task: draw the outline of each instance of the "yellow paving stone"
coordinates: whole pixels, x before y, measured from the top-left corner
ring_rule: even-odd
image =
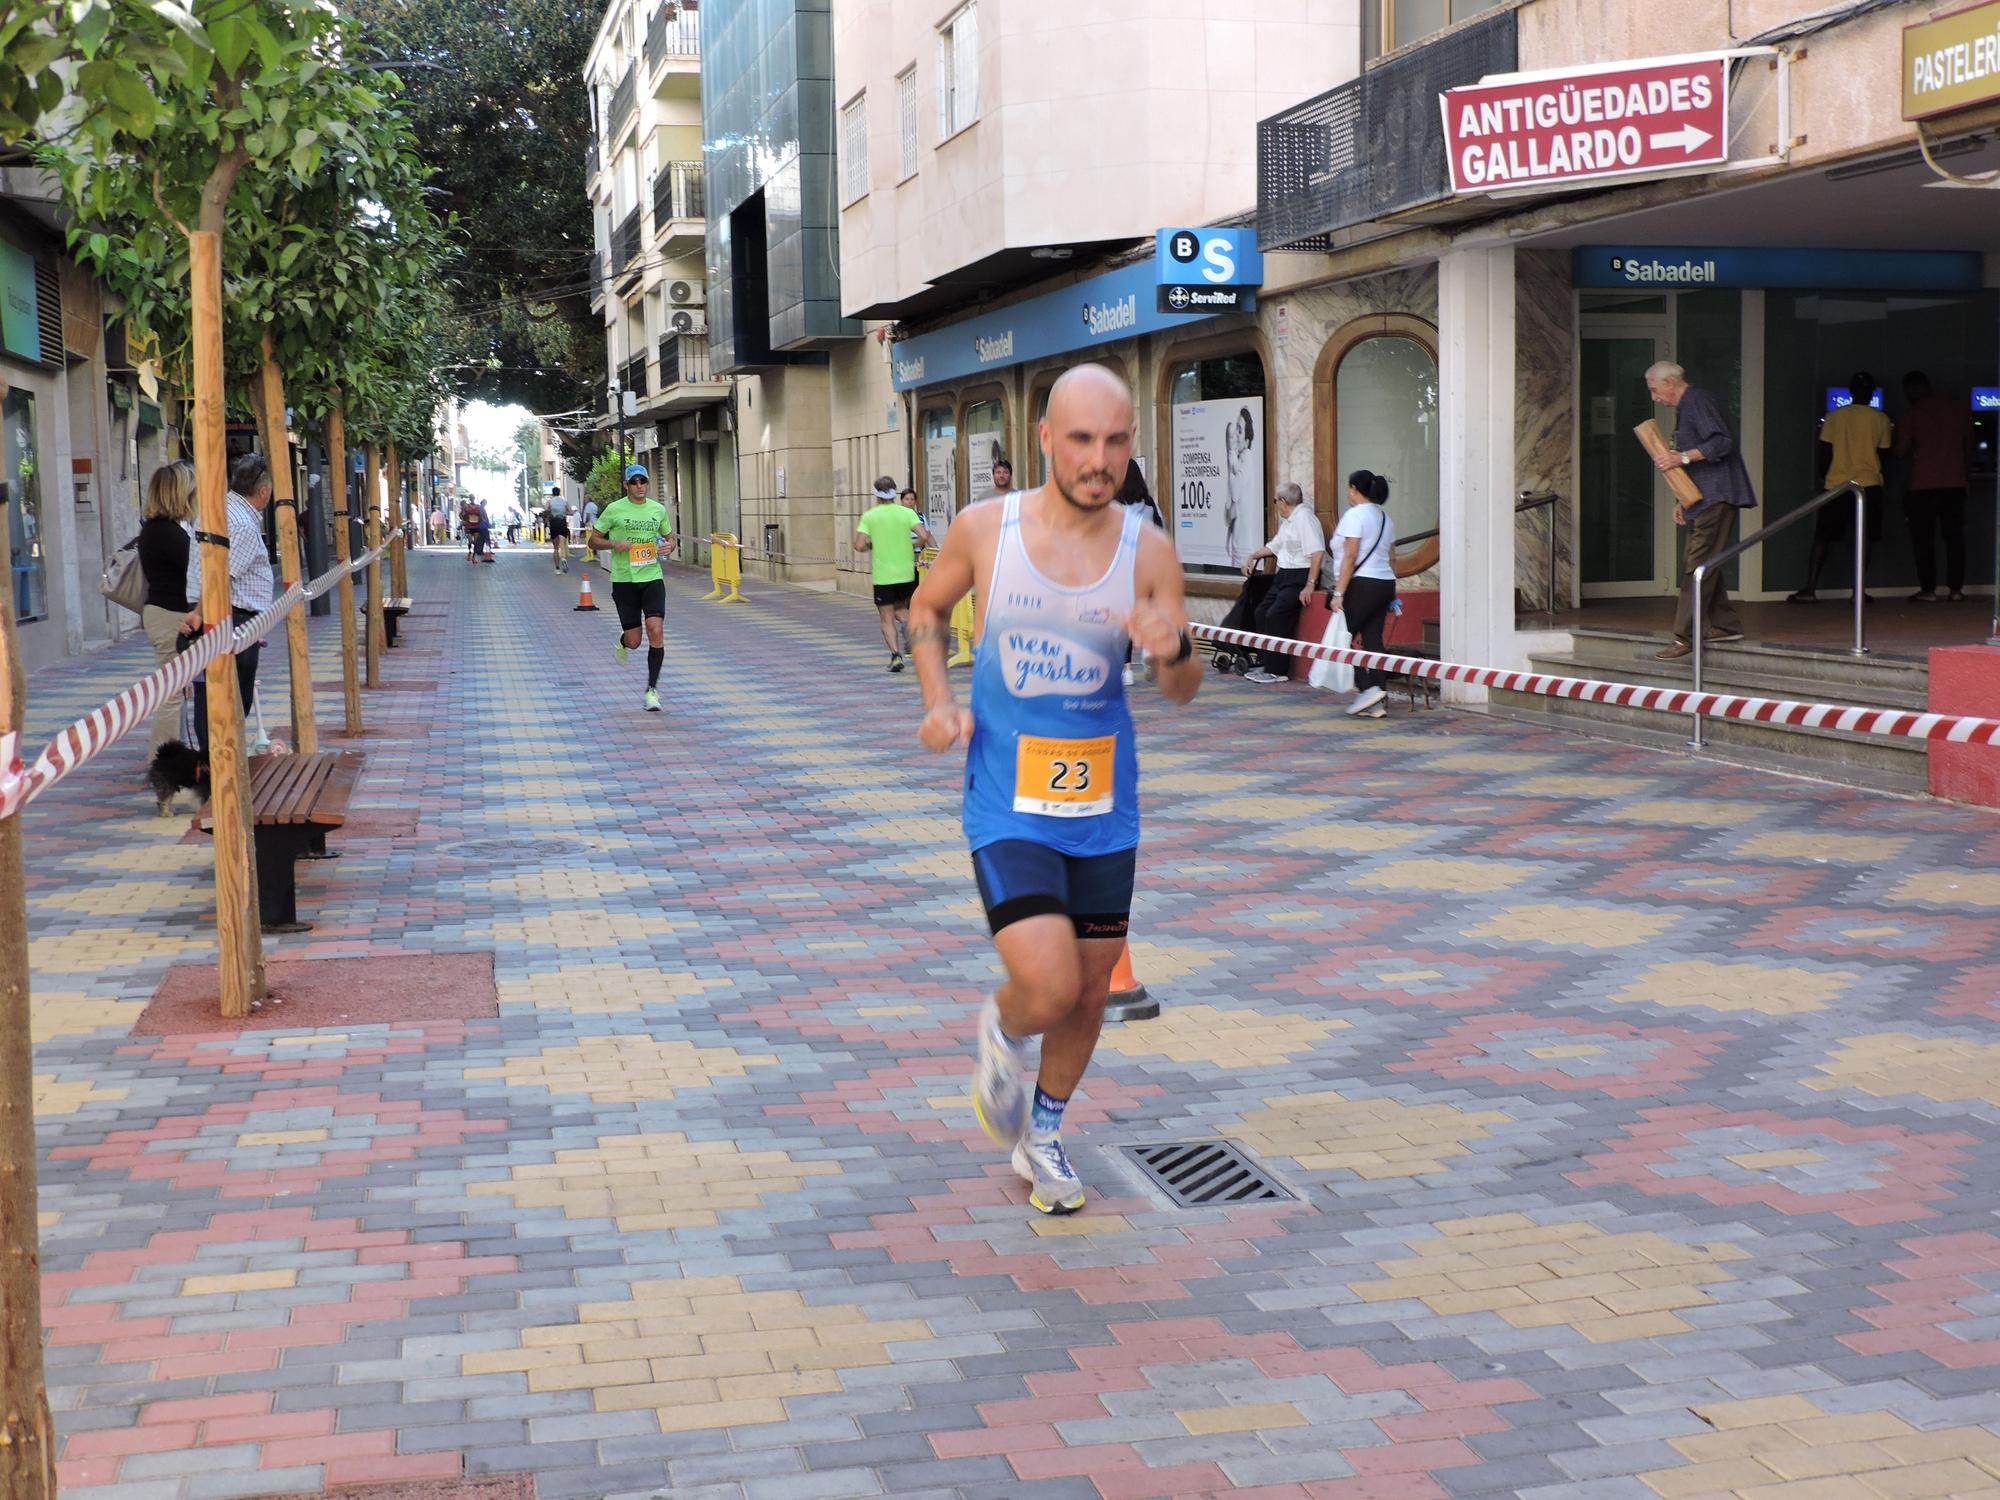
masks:
[[[1136,939],[1130,942],[1130,954],[1135,974],[1142,983],[1167,983],[1189,977],[1231,956],[1227,949],[1204,943],[1165,944]]]
[[[111,850],[65,859],[62,863],[112,869],[120,874],[147,873],[185,875],[206,870],[212,879],[214,869],[212,847],[205,842],[199,845],[182,845],[175,841],[155,844],[120,845]],[[187,826],[176,819],[159,820],[159,827],[172,831],[176,837]],[[182,882],[174,887],[183,894],[189,887]]]
[[[1285,1428],[1306,1425],[1307,1420],[1291,1402],[1249,1404],[1181,1411],[1174,1413],[1188,1433],[1195,1436],[1256,1431],[1263,1429]]]
[[[1809,832],[1789,832],[1773,831],[1753,835],[1740,843],[1734,852],[1741,857],[1767,858],[1795,861],[1823,861],[1872,865],[1894,861],[1909,848],[1910,839],[1885,835],[1836,834],[1816,829]]]
[[[1043,1216],[1031,1220],[1030,1227],[1037,1235],[1044,1237],[1077,1237],[1130,1231],[1132,1226],[1124,1215],[1070,1215],[1057,1217]]]
[[[1759,1461],[1745,1457],[1724,1459],[1690,1464],[1679,1468],[1649,1472],[1639,1477],[1664,1500],[1708,1500],[1712,1497],[1733,1497],[1746,1485],[1770,1482],[1776,1475]]]
[[[41,974],[96,975],[113,968],[150,963],[170,962],[190,953],[212,951],[212,941],[126,927],[86,929],[29,939],[30,971]]]
[[[1735,1246],[1688,1247],[1654,1233],[1607,1234],[1588,1222],[1537,1224],[1517,1214],[1437,1224],[1437,1233],[1412,1245],[1409,1258],[1382,1263],[1383,1279],[1353,1283],[1350,1289],[1366,1301],[1415,1297],[1439,1315],[1470,1311],[1491,1311],[1516,1328],[1569,1327],[1595,1342],[1621,1341],[1687,1331],[1690,1325],[1674,1313],[1713,1302],[1703,1287],[1735,1279],[1719,1262],[1745,1257]],[[1662,1259],[1687,1255],[1694,1263],[1691,1284],[1648,1298],[1649,1306],[1619,1308],[1610,1301],[1637,1291],[1629,1276],[1655,1269]],[[1460,1286],[1467,1260],[1495,1274],[1475,1291]]]
[[[524,1328],[519,1349],[471,1352],[460,1357],[462,1374],[525,1373],[531,1391],[588,1390],[599,1412],[653,1410],[665,1431],[691,1431],[782,1421],[786,1397],[837,1392],[843,1388],[838,1371],[890,1364],[889,1345],[931,1339],[930,1325],[917,1319],[875,1321],[855,1307],[818,1307],[792,1291],[745,1293],[735,1277],[720,1276],[674,1281],[635,1282],[625,1302],[584,1304],[575,1323]],[[605,1327],[645,1328],[638,1341],[668,1340],[676,1352],[648,1358],[633,1337],[605,1335]],[[786,1326],[753,1331],[749,1326],[756,1316],[782,1317]],[[683,1352],[692,1341],[699,1352]]]
[[[1821,1010],[1841,997],[1859,976],[1848,970],[1816,971],[1791,966],[1685,960],[1657,964],[1609,998],[1618,1003],[1648,1003],[1672,1007],[1699,1007],[1724,1011],[1751,1011],[1772,1015],[1791,1015]]]
[[[1916,1430],[1892,1413],[1883,1411],[1811,1416],[1803,1419],[1786,1421],[1783,1425],[1803,1442],[1815,1445],[1854,1441],[1871,1441],[1909,1436]]]
[[[1858,1477],[1867,1500],[1929,1500],[1973,1494],[1992,1496],[2000,1492],[1991,1473],[1957,1458],[1938,1462],[1870,1472]]]
[[[1739,1500],[1878,1500],[1878,1493],[1870,1488],[1859,1477],[1839,1476],[1825,1478],[1785,1481],[1748,1487],[1740,1492]]]
[[[1578,1058],[1602,1055],[1605,1050],[1600,1046],[1585,1044],[1573,1044],[1569,1045],[1529,1048],[1527,1054],[1540,1060],[1557,1060]]]
[[[652,878],[640,871],[579,868],[540,870],[532,875],[510,875],[482,882],[486,890],[495,894],[512,896],[537,904],[566,900],[585,900],[617,893],[650,888]]]
[[[1680,920],[1671,913],[1645,912],[1623,907],[1595,907],[1583,905],[1535,904],[1502,910],[1480,925],[1466,929],[1466,936],[1477,939],[1493,938],[1511,942],[1528,942],[1604,950],[1641,946],[1671,929]]]
[[[91,1080],[62,1082],[53,1074],[34,1074],[32,1078],[34,1114],[38,1117],[74,1114],[87,1104],[115,1102],[127,1098],[127,1091],[122,1089],[99,1090]]]
[[[1464,1111],[1445,1104],[1405,1105],[1387,1098],[1351,1100],[1335,1091],[1266,1099],[1267,1109],[1246,1114],[1240,1124],[1225,1127],[1223,1133],[1256,1153],[1290,1157],[1308,1170],[1346,1169],[1367,1180],[1442,1174],[1449,1160],[1470,1153],[1470,1143],[1486,1138],[1488,1126],[1508,1123],[1510,1117],[1498,1111]]]
[[[1900,1461],[1879,1442],[1858,1440],[1808,1445],[1797,1451],[1766,1454],[1759,1461],[1785,1479],[1791,1480],[1860,1474],[1897,1465]]]
[[[581,1014],[617,1014],[635,1012],[648,1005],[665,1005],[718,988],[728,988],[729,980],[609,962],[562,965],[555,970],[499,980],[496,995],[501,1003],[524,1003],[565,1009]]]
[[[1509,792],[1540,796],[1565,797],[1600,800],[1632,796],[1655,785],[1654,778],[1629,777],[1612,775],[1557,774],[1525,779],[1510,783]]]
[[[1486,894],[1512,889],[1540,874],[1536,866],[1489,859],[1413,859],[1383,863],[1358,875],[1355,884],[1374,888],[1470,894]]]
[[[931,1013],[923,1006],[905,1005],[901,1006],[864,1006],[856,1008],[859,1016],[873,1018],[926,1017]]]
[[[1259,822],[1292,823],[1298,821],[1301,811],[1297,797],[1273,793],[1227,796],[1190,802],[1181,809],[1181,816],[1195,816],[1231,822]]]
[[[94,998],[79,992],[37,992],[30,995],[30,1022],[31,1042],[39,1044],[63,1037],[89,1035],[101,1029],[114,1028],[127,1031],[143,1012],[146,1002]]]
[[[328,1140],[330,1133],[325,1129],[302,1129],[287,1131],[249,1132],[237,1138],[238,1147],[255,1147],[313,1143]]]
[[[948,848],[939,852],[924,855],[891,867],[895,873],[936,880],[971,877],[971,866],[969,858],[962,850]]]
[[[1804,1078],[1805,1087],[1817,1090],[1854,1089],[1880,1098],[1914,1094],[1940,1102],[1976,1101],[2000,1105],[2000,1045],[1950,1037],[1924,1038],[1902,1033],[1876,1033],[1847,1038],[1830,1060],[1816,1067],[1821,1076]]]
[[[723,1212],[759,1207],[767,1197],[798,1190],[808,1178],[839,1175],[838,1164],[822,1161],[795,1162],[782,1151],[745,1152],[729,1141],[691,1142],[679,1132],[616,1138],[591,1147],[557,1152],[554,1162],[515,1167],[508,1181],[475,1183],[465,1189],[472,1196],[504,1196],[521,1208],[557,1208],[570,1218],[612,1218],[621,1230],[715,1228]]]
[[[1721,800],[1675,799],[1632,803],[1605,811],[1600,816],[1609,821],[1681,827],[1738,827],[1754,825],[1768,811],[1763,804],[1751,802]]]
[[[1309,1055],[1319,1041],[1351,1025],[1339,1019],[1321,1020],[1294,1011],[1271,1014],[1248,1009],[1225,1010],[1203,1003],[1164,1008],[1157,1019],[1127,1023],[1106,1034],[1098,1047],[1129,1057],[1162,1057],[1180,1063],[1206,1063],[1227,1068],[1257,1068],[1277,1066],[1296,1057]]]
[[[1727,1157],[1727,1161],[1743,1169],[1765,1171],[1783,1167],[1813,1164],[1825,1161],[1821,1153],[1805,1149],[1790,1149],[1738,1154]]]
[[[1906,877],[1887,898],[1893,901],[2000,908],[2000,875],[1953,871],[1920,873]]]
[[[1234,793],[1261,780],[1259,776],[1230,773],[1189,771],[1171,772],[1148,774],[1144,783],[1148,792],[1174,792],[1200,794],[1219,794]],[[1149,766],[1153,758],[1148,757]]]
[[[963,848],[963,834],[960,820],[955,816],[932,815],[898,812],[879,821],[850,820],[842,824],[840,832],[843,840],[924,847],[939,846]],[[969,858],[961,853],[959,859],[960,869],[969,869]]]
[[[1340,853],[1374,853],[1403,848],[1424,836],[1418,829],[1355,821],[1321,819],[1292,827],[1270,830],[1260,842],[1276,847]]]
[[[747,1068],[775,1065],[776,1057],[724,1048],[701,1048],[684,1041],[659,1042],[647,1036],[585,1037],[575,1045],[512,1058],[497,1067],[467,1069],[467,1080],[503,1079],[510,1088],[542,1088],[552,1093],[585,1094],[597,1103],[639,1103],[672,1099],[679,1090],[709,1086],[717,1079],[747,1077]]]
[[[1434,770],[1497,772],[1530,770],[1550,763],[1556,757],[1539,753],[1523,753],[1481,750],[1456,752],[1430,757],[1427,764]]]
[[[297,1285],[297,1269],[278,1269],[185,1278],[181,1284],[181,1296],[192,1297],[220,1294],[288,1289]]]
[[[206,889],[192,881],[120,881],[68,890],[54,890],[32,896],[30,905],[45,909],[109,917],[128,917],[142,913],[157,914],[183,911],[189,907],[214,909],[213,884]]]

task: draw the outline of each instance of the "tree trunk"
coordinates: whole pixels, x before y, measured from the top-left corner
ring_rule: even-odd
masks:
[[[263,419],[266,454],[271,466],[276,524],[282,570],[288,582],[303,579],[301,543],[285,414],[286,409],[282,374],[276,363],[271,333],[268,328],[263,333],[260,413]],[[302,604],[287,620],[293,747],[297,753],[313,753],[318,747],[308,632],[308,609]]]
[[[213,816],[221,1009],[225,1018],[243,1017],[264,994],[264,972],[240,701],[234,656],[225,652],[207,667],[207,702],[210,736],[210,801]],[[193,334],[195,451],[200,531],[223,540],[199,541],[202,615],[207,630],[232,629],[225,471],[227,467],[225,428],[220,236],[197,230],[189,235]]]
[[[343,564],[351,560],[349,503],[343,407],[337,390],[327,416],[326,431],[330,489],[335,533],[336,558]],[[346,733],[351,737],[363,734],[355,600],[352,574],[343,572],[338,584],[337,605],[341,625],[343,687]]]
[[[0,818],[0,1494],[25,1500],[54,1500],[55,1443],[45,1389],[40,1292],[38,1181],[34,1125],[26,887],[21,817]],[[0,568],[0,748],[22,724],[27,690],[14,635],[15,607],[11,568]]]
[[[385,465],[390,497],[389,519],[395,529],[391,555],[391,593],[398,598],[408,598],[406,556],[408,541],[403,483],[404,474],[395,443],[387,443]]]
[[[366,649],[366,685],[372,689],[380,686],[380,663],[385,641],[381,560],[377,556],[368,565],[368,603]],[[381,537],[381,472],[378,446],[372,440],[365,447],[365,543],[371,552],[379,545]]]

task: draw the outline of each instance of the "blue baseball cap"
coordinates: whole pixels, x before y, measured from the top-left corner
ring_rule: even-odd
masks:
[[[627,466],[624,472],[624,478],[627,483],[636,478],[643,478],[650,479],[649,471],[643,464],[633,463]]]

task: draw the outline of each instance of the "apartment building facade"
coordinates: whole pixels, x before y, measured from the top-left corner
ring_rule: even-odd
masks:
[[[701,91],[704,10],[673,0],[615,0],[606,10],[584,69],[594,125],[593,148],[585,164],[597,247],[592,303],[603,315],[609,373],[599,421],[630,453],[656,470],[658,496],[681,504],[683,525],[708,529],[735,514],[734,451],[728,418],[729,382],[716,374],[711,358]]]

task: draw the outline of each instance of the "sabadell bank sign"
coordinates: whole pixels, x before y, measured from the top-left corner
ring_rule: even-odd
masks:
[[[1088,349],[1120,339],[1194,323],[1216,315],[1215,311],[1160,312],[1155,305],[1155,267],[1148,260],[901,341],[892,354],[893,385],[900,392],[974,373]],[[1254,296],[1248,296],[1247,307],[1230,311],[1254,311]]]

